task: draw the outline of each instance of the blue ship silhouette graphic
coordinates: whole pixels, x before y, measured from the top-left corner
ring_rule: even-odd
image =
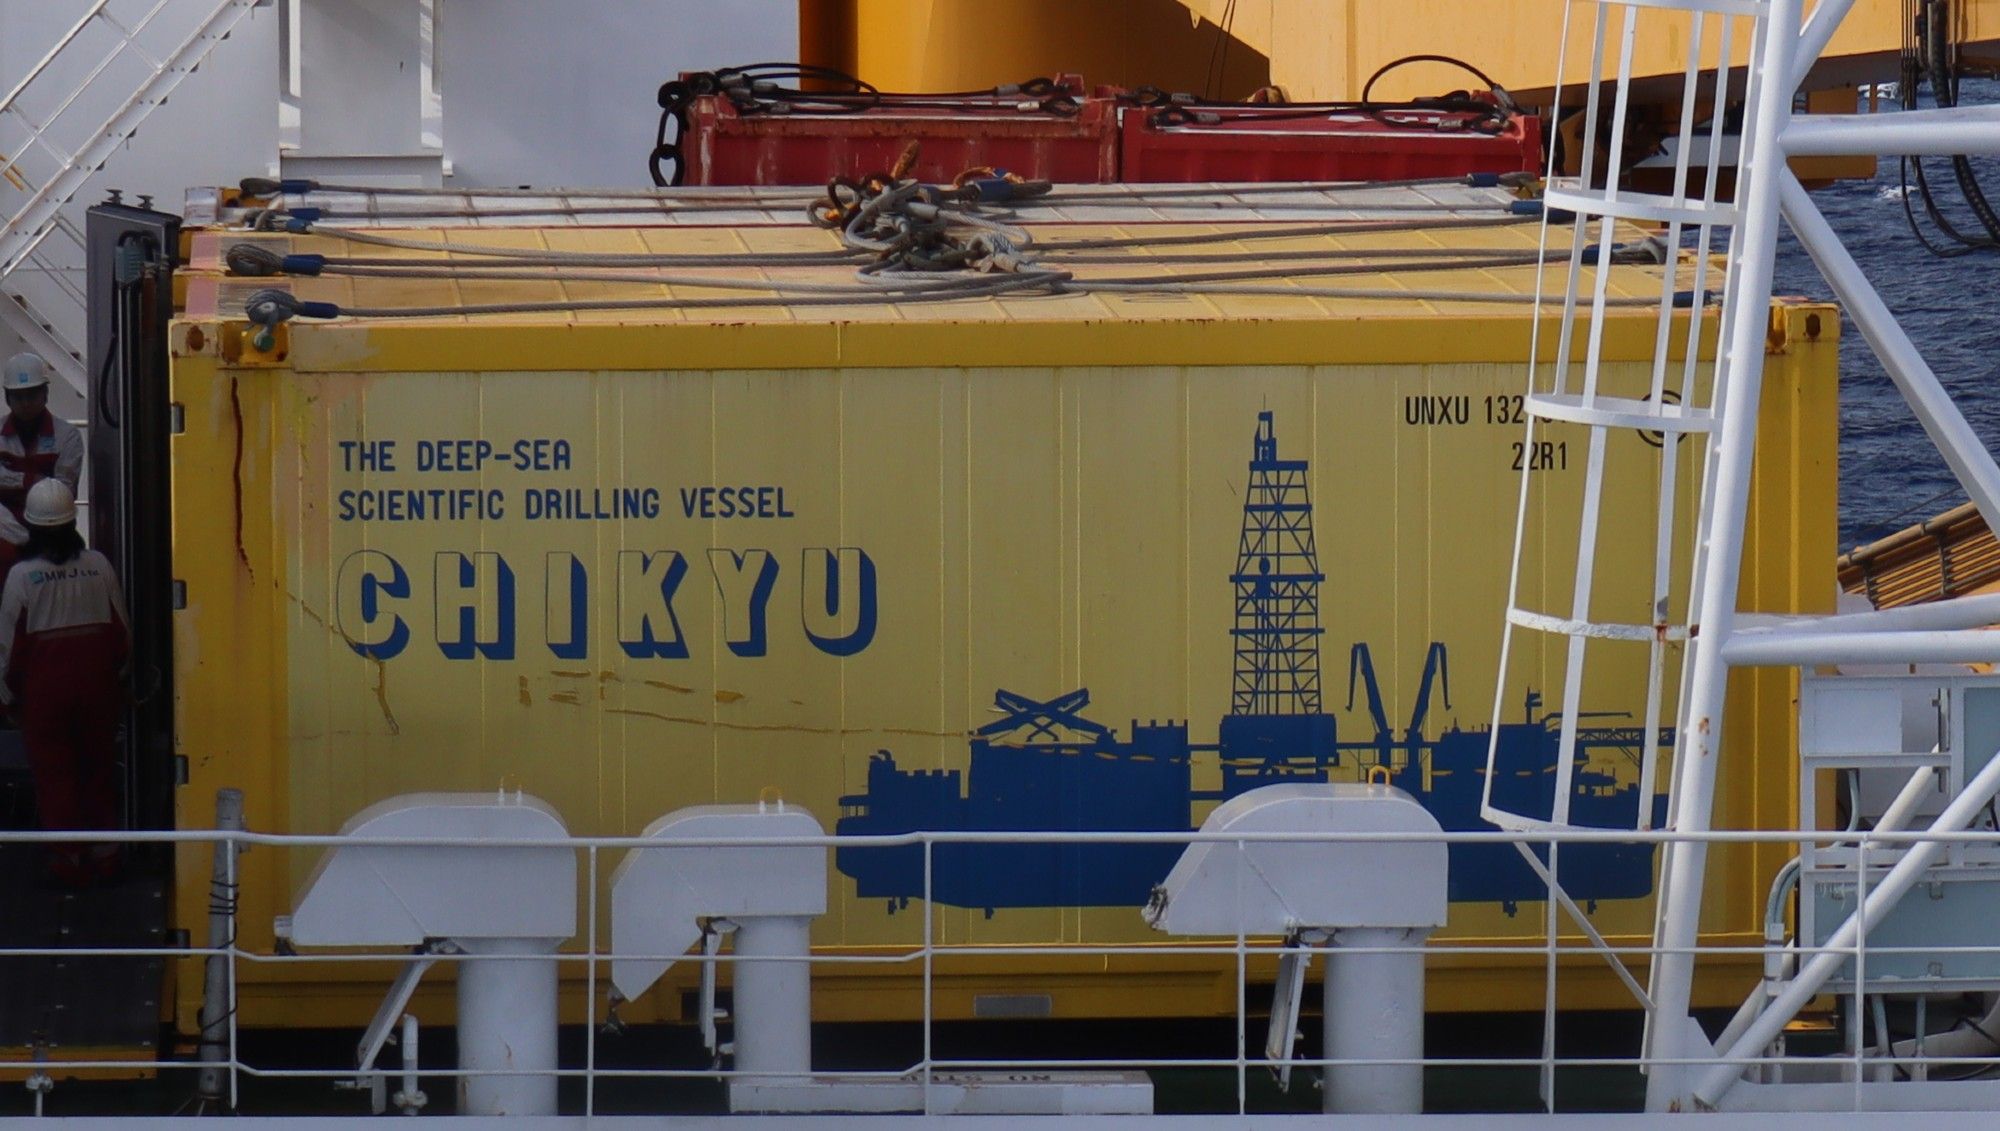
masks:
[[[1351,645],[1347,710],[1362,691],[1373,734],[1342,741],[1335,716],[1323,710],[1320,681],[1319,569],[1311,519],[1307,461],[1279,459],[1273,413],[1258,414],[1235,571],[1234,668],[1231,705],[1211,743],[1192,742],[1186,722],[1131,721],[1128,739],[1084,715],[1090,692],[1079,688],[1044,702],[1003,689],[994,696],[1001,718],[972,732],[967,770],[904,770],[886,749],[870,758],[864,793],[841,797],[838,836],[929,831],[1152,832],[1190,830],[1197,803],[1218,802],[1271,783],[1384,780],[1419,799],[1447,831],[1494,829],[1480,815],[1493,727],[1448,728],[1425,735],[1434,687],[1450,709],[1446,645],[1431,642],[1408,724],[1399,731],[1390,724],[1367,644]],[[976,909],[1141,905],[1183,851],[1178,843],[940,843],[932,845],[932,902]],[[1605,828],[1636,826],[1639,788],[1602,765],[1622,757],[1637,767],[1645,738],[1642,726],[1578,728],[1570,823]],[[1559,731],[1529,691],[1520,722],[1499,724],[1492,802],[1506,811],[1546,818],[1552,809]],[[1546,898],[1546,887],[1513,844],[1452,844],[1448,893],[1453,902],[1498,902],[1509,915],[1522,902]],[[1561,855],[1562,885],[1590,910],[1601,900],[1642,898],[1652,892],[1653,848],[1644,844],[1570,845]],[[837,847],[834,862],[863,898],[884,898],[892,912],[925,895],[923,847]],[[1212,753],[1220,767],[1220,788],[1195,789],[1194,758]],[[1664,821],[1665,796],[1651,797],[1655,824]],[[1656,741],[1670,748],[1673,732],[1662,728]]]

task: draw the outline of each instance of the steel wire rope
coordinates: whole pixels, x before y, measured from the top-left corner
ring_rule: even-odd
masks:
[[[1522,111],[1510,93],[1479,69],[1457,57],[1423,54],[1405,56],[1382,66],[1365,82],[1360,99],[1289,103],[1243,103],[1185,93],[1171,93],[1147,85],[1124,97],[1129,104],[1152,111],[1148,123],[1158,127],[1197,127],[1243,121],[1282,121],[1321,118],[1343,113],[1361,114],[1395,130],[1449,132],[1461,129],[1489,135],[1501,132]],[[1370,97],[1376,81],[1394,69],[1416,62],[1440,62],[1463,69],[1485,83],[1492,97],[1490,101],[1463,91],[1399,101],[1376,101]],[[1470,122],[1449,124],[1453,115],[1471,116]],[[1395,115],[1423,116],[1402,119]]]
[[[737,204],[754,207],[770,204],[796,204],[819,195],[811,186],[797,186],[795,191],[774,191],[733,196],[721,193],[691,197],[649,189],[550,189],[479,187],[456,189],[331,184],[314,181],[282,182],[265,178],[245,178],[239,185],[248,197],[309,196],[316,194],[428,198],[485,197],[504,199],[542,199],[561,198],[694,204]],[[1111,189],[1079,188],[1024,199],[1021,203],[1071,202],[1088,200],[1143,201],[1152,198],[1225,195],[1248,195],[1449,186],[1508,187],[1531,182],[1529,173],[1462,176],[1310,182],[1227,182],[1182,186],[1142,185]],[[296,190],[278,188],[286,183],[302,186]]]
[[[273,289],[256,292],[245,299],[245,314],[254,324],[271,325],[297,317],[320,318],[345,316],[366,319],[420,318],[543,313],[579,313],[630,310],[707,309],[782,306],[787,307],[879,304],[885,297],[878,288],[856,294],[787,296],[748,296],[737,298],[682,298],[530,301],[499,303],[389,307],[345,306],[340,304],[302,300],[288,292]],[[987,275],[983,286],[939,288],[936,294],[904,296],[903,302],[999,296],[1006,293],[1062,288],[1069,279],[1063,271]]]
[[[859,262],[868,247],[820,252],[737,252],[733,254],[653,254],[649,252],[566,252],[469,244],[446,244],[350,230],[322,230],[315,233],[360,244],[450,256],[471,256],[494,268],[553,268],[613,266],[620,268],[731,268],[735,266],[837,266]],[[1449,220],[1418,225],[1411,222],[1340,222],[1220,232],[1182,232],[1165,236],[1120,236],[1032,243],[1037,258],[1067,262],[1133,262],[1125,256],[1076,256],[1080,251],[1156,248],[1179,248],[1317,236],[1503,228],[1537,221],[1532,215],[1496,220]],[[323,256],[319,254],[281,254],[259,244],[237,244],[226,252],[226,262],[238,275],[283,274],[287,258],[303,258],[331,268],[409,268],[454,262],[448,258],[417,260],[395,256]],[[1211,256],[1160,256],[1159,262],[1253,262],[1321,258],[1363,258],[1369,254],[1390,258],[1460,254],[1497,254],[1483,248],[1330,248],[1292,252],[1228,252]]]
[[[579,282],[810,293],[849,293],[857,284],[657,274],[650,275],[528,267],[520,268],[408,263],[390,267],[329,265],[321,274],[361,278],[414,279],[449,279],[484,282]],[[1378,253],[1367,251],[1278,253],[1293,267],[1198,274],[1148,276],[1164,282],[1277,278],[1449,270],[1466,270],[1533,265],[1539,258],[1534,252],[1509,252],[1468,256],[1443,255],[1422,249],[1398,249],[1405,253],[1386,263],[1369,262],[1316,265],[1312,260],[1376,258]],[[1230,256],[1141,258],[1104,256],[1064,262],[1141,267],[1154,264],[1251,263],[1268,261],[1271,257],[1244,253]],[[935,280],[938,285],[956,277],[945,271],[885,270],[867,272],[865,279]],[[1103,279],[1085,278],[1078,282],[1145,282],[1136,275]],[[239,277],[263,277],[255,272],[238,272]],[[968,278],[985,278],[992,273],[980,272]],[[924,289],[914,281],[908,289]]]
[[[1409,301],[1464,302],[1506,304],[1533,304],[1535,295],[1522,293],[1413,288],[1409,289],[1385,288],[1257,285],[1251,284],[1195,284],[1185,287],[1169,283],[1128,284],[1084,279],[1073,284],[1067,290],[1082,293],[1100,291],[1116,293],[1182,293],[1198,295],[1229,295]],[[1658,306],[1657,300],[1649,297],[1607,297],[1606,306],[1641,308]]]
[[[1409,133],[1471,133],[1489,137],[1501,133],[1511,119],[1513,112],[1475,97],[1459,95],[1384,102],[1360,101],[1249,104],[1235,103],[1214,103],[1198,100],[1176,102],[1154,111],[1149,121],[1159,128],[1196,128],[1246,122],[1279,122],[1329,119],[1343,114],[1368,118],[1392,130]],[[1470,117],[1472,121],[1455,125],[1456,117]]]
[[[494,217],[501,218],[612,216],[659,216],[699,212],[787,211],[798,202],[807,199],[803,196],[794,200],[777,201],[770,204],[702,203],[675,202],[673,198],[661,197],[658,204],[646,206],[620,204],[538,207],[485,207],[473,209],[422,208],[418,209],[375,209],[359,210],[313,206],[315,216],[345,219],[359,218],[384,221]],[[273,215],[288,215],[282,210],[272,209]]]
[[[944,272],[901,271],[863,275],[858,281],[846,283],[675,275],[640,275],[590,271],[578,272],[553,268],[531,269],[460,267],[447,264],[391,268],[369,267],[332,267],[323,274],[356,278],[407,279],[441,279],[474,282],[576,282],[700,288],[715,290],[752,290],[772,293],[882,295],[891,291],[910,291],[919,294],[982,290],[995,273],[960,274]],[[238,277],[255,278],[261,275],[242,273]]]
[[[1228,197],[1250,195],[1231,189],[1210,189],[1182,195],[1136,193],[1095,196],[1076,196],[1056,193],[1010,202],[1014,210],[1082,204],[1115,205],[1134,208],[1165,207],[1188,210],[1235,210],[1472,213],[1512,210],[1518,202],[1513,200],[1471,201],[1390,201],[1329,199],[1311,200],[1268,200],[1251,205]],[[485,207],[382,209],[309,206],[313,224],[323,219],[389,223],[420,220],[574,218],[608,216],[671,216],[679,214],[749,212],[786,213],[799,203],[816,203],[816,199],[803,196],[794,199],[738,203],[661,199],[657,205],[626,205],[525,207]],[[281,207],[255,210],[248,226],[291,218],[296,214]]]
[[[1513,200],[1482,202],[1385,202],[1337,200],[1266,201],[1251,205],[1231,200],[1203,200],[1195,199],[1150,205],[1144,201],[1131,202],[1132,207],[1170,207],[1180,209],[1199,209],[1220,210],[1253,208],[1269,211],[1340,211],[1409,213],[1418,212],[1477,213],[1512,210],[1518,202]]]
[[[757,256],[688,255],[680,258],[652,255],[636,255],[633,261],[612,261],[589,263],[563,263],[532,257],[481,256],[478,262],[466,263],[450,258],[379,257],[326,255],[315,253],[273,254],[275,263],[290,259],[308,259],[323,264],[328,273],[337,268],[382,267],[387,268],[459,263],[466,267],[527,269],[531,268],[590,267],[625,267],[635,269],[663,267],[806,267],[837,266],[856,262],[859,258],[849,251],[810,258],[782,259]],[[271,270],[240,270],[239,274],[307,273],[303,271],[284,271],[274,266]]]
[[[1034,199],[1034,203],[1071,202],[1085,200],[1124,200],[1212,195],[1247,195],[1436,187],[1515,187],[1532,183],[1536,178],[1531,174],[1492,174],[1492,184],[1486,184],[1486,175],[1413,178],[1391,180],[1304,181],[1236,183],[1221,182],[1199,185],[1135,185],[1130,192],[1113,189],[1085,188],[1050,192]]]
[[[878,290],[860,294],[720,298],[575,300],[401,307],[371,307],[305,302],[283,291],[257,292],[244,301],[246,313],[254,323],[269,324],[299,317],[318,319],[340,317],[371,319],[458,317],[507,314],[600,312],[631,310],[708,309],[781,306],[843,306],[885,302],[943,302],[1014,295],[1166,294],[1258,296],[1369,300],[1531,304],[1536,296],[1525,293],[1422,288],[1381,288],[1182,281],[1172,277],[1132,281],[1076,279],[1062,272],[984,275],[976,285],[934,286],[901,297]],[[1651,296],[1608,297],[1607,307],[1650,308],[1659,305]]]
[[[888,105],[916,108],[983,110],[1020,112],[1022,96],[1046,98],[1075,96],[1069,89],[1046,76],[976,89],[949,91],[885,91],[860,78],[831,67],[793,62],[761,62],[690,74],[662,85],[659,101],[710,95],[722,95],[747,112],[764,112],[775,106],[824,108],[815,112],[858,113]],[[820,81],[835,84],[835,89],[813,90],[783,85],[784,80]],[[989,100],[989,105],[977,105],[980,99]]]
[[[1321,277],[1386,273],[1380,264],[1304,265],[1287,269],[1249,269],[1238,271],[1216,271],[1153,277],[1129,276],[1082,280],[1087,284],[1140,283],[1158,282],[1196,283],[1248,280]],[[1531,251],[1487,256],[1400,263],[1394,266],[1401,272],[1422,272],[1452,270],[1467,270],[1530,265],[1537,263],[1537,254]]]
[[[1323,236],[1332,236],[1513,226],[1540,222],[1540,215],[1517,214],[1501,217],[1469,217],[1430,221],[1332,221],[1316,224],[1224,232],[1184,233],[1128,237],[1097,237],[1069,240],[1047,240],[1036,243],[1037,253],[1046,254],[1063,250],[1096,250],[1123,247],[1161,246],[1188,246],[1210,243]]]
[[[1221,88],[1225,80],[1230,41],[1233,37],[1233,26],[1237,9],[1237,0],[1226,0],[1223,16],[1217,25],[1217,33],[1211,51],[1204,91],[1210,98],[1219,97]]]
[[[1501,253],[1499,248],[1438,245],[1420,247],[1339,248],[1229,252],[1206,254],[1155,254],[1147,256],[1079,253],[1060,249],[1037,249],[1036,261],[1081,265],[1201,264],[1243,262],[1283,262],[1340,259],[1385,259],[1432,258],[1455,254],[1473,255]],[[416,259],[405,257],[314,256],[320,274],[415,273],[447,269],[475,272],[519,271],[524,278],[545,277],[526,273],[562,270],[571,265],[533,260],[463,263],[448,259]],[[582,266],[614,266],[638,271],[656,267],[727,267],[750,266],[804,267],[837,266],[858,261],[856,255],[843,253],[837,258],[775,262],[749,261],[719,257],[694,257],[669,263],[588,264]],[[247,277],[308,272],[283,270],[282,262],[289,257],[257,248],[256,264],[233,247],[225,259],[234,274]],[[1657,258],[1633,261],[1658,262]]]
[[[1389,260],[1434,258],[1457,254],[1478,256],[1513,253],[1495,248],[1435,246],[1430,247],[1355,248],[1255,251],[1207,254],[1159,254],[1140,257],[1134,256],[1075,254],[1056,249],[1038,248],[1037,260],[1057,261],[1067,264],[1116,264],[1135,265],[1146,263],[1198,264],[1244,262],[1286,262],[1331,259],[1384,259]],[[1519,253],[1532,260],[1537,256],[1532,250]],[[1658,262],[1657,258],[1635,261]]]
[[[1470,185],[1474,187],[1517,186],[1529,183],[1512,174],[1498,174],[1488,186],[1485,177],[1428,178],[1378,182],[1340,182],[1198,186],[1171,188],[1144,187],[1133,191],[1082,190],[1021,195],[1007,199],[1008,208],[991,210],[996,217],[1038,208],[1094,203],[1190,209],[1334,210],[1364,212],[1478,212],[1515,209],[1522,202],[1512,199],[1460,201],[1390,201],[1328,197],[1322,199],[1270,201],[1249,205],[1236,198],[1301,193],[1370,192],[1400,188]],[[254,229],[265,229],[284,218],[315,226],[325,219],[391,222],[419,220],[500,218],[517,219],[631,215],[664,217],[681,213],[784,212],[800,203],[817,204],[826,197],[806,193],[782,196],[691,199],[665,195],[605,196],[612,201],[645,200],[647,204],[563,204],[493,207],[476,205],[471,198],[487,194],[472,192],[424,192],[428,197],[465,197],[463,206],[383,209],[303,206],[304,220],[282,206],[254,209],[245,224]],[[968,186],[922,186],[939,206],[951,206],[967,215],[980,214],[982,203]],[[520,193],[520,198],[548,199],[566,197],[567,193]]]
[[[660,266],[699,266],[713,260],[714,265],[804,265],[855,261],[855,253],[845,249],[820,251],[705,254],[633,252],[576,252],[507,247],[494,245],[455,244],[390,236],[364,230],[315,227],[312,234],[373,246],[490,258],[508,258],[526,261],[588,265],[619,263]]]
[[[411,197],[571,198],[625,200],[675,200],[677,195],[662,193],[657,188],[574,188],[492,187],[440,188],[327,183],[308,178],[283,179],[254,177],[241,179],[238,186],[244,195],[259,198],[278,196],[308,196],[319,193],[330,194]],[[701,198],[707,201],[737,200],[794,203],[811,195],[811,186],[743,186],[743,194],[737,198],[718,193]]]
[[[577,252],[423,241],[349,229],[317,229],[313,234],[389,248],[541,263],[660,265],[739,264],[805,265],[838,263],[855,257],[851,250],[723,253]],[[1360,234],[1499,226],[1532,221],[1532,216],[1519,219],[1432,223],[1344,221],[1304,226],[1132,237],[1115,237],[1035,242],[1039,250],[1087,250],[1155,245],[1178,246],[1325,235]],[[322,256],[329,261],[391,264],[411,262],[407,257],[358,257]],[[237,244],[237,248],[267,249],[258,244]]]
[[[311,234],[372,246],[538,264],[593,266],[783,266],[834,265],[857,260],[856,249],[789,252],[755,252],[710,254],[627,252],[575,252],[417,240],[358,229],[314,227]],[[1179,247],[1303,237],[1508,227],[1539,222],[1539,216],[1523,215],[1492,218],[1475,217],[1428,221],[1330,221],[1324,223],[1232,231],[1034,241],[1037,254],[1053,256],[1075,251],[1146,247]],[[409,261],[390,257],[374,257],[388,264]],[[325,256],[329,264],[345,257]],[[257,244],[239,244],[235,247],[263,247]]]

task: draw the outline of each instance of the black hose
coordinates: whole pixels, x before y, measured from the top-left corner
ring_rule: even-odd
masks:
[[[1954,178],[1968,207],[1986,234],[1964,232],[1943,214],[1919,157],[1905,157],[1898,162],[1906,218],[1919,243],[1938,258],[1954,258],[1985,250],[2000,249],[2000,217],[1986,196],[1967,155],[1950,157]],[[1915,108],[1916,92],[1912,78],[1918,66],[1928,73],[1938,108],[1947,109],[1957,105],[1957,59],[1947,0],[1923,0],[1921,18],[1914,20],[1916,45],[1905,52],[1903,103],[1906,109]],[[1920,228],[1908,197],[1912,172],[1927,217],[1949,242],[1946,247],[1933,243]]]

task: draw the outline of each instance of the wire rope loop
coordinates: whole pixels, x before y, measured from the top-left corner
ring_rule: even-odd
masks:
[[[1067,92],[1058,92],[1042,100],[1037,108],[1044,113],[1057,117],[1071,118],[1080,115],[1082,106],[1078,99]]]
[[[1640,429],[1639,436],[1642,441],[1655,448],[1665,447],[1666,431],[1658,429]],[[1667,388],[1662,390],[1661,403],[1665,405],[1678,405],[1682,403],[1682,397],[1678,390]],[[1686,440],[1688,431],[1676,431],[1676,443]],[[1651,402],[1651,393],[1641,400]]]

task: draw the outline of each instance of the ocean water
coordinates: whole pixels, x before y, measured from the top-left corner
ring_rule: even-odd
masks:
[[[1874,181],[1841,183],[1814,194],[1816,202],[1990,451],[2000,451],[2000,285],[2000,251],[1983,251],[1953,259],[1940,259],[1927,252],[1910,230],[1897,160],[1883,159]],[[1964,502],[1965,496],[1851,321],[1843,320],[1841,349],[1840,538],[1843,552]],[[1797,241],[1786,231],[1781,238],[1774,288],[1780,293],[1830,298],[1832,294]],[[1963,200],[1947,159],[1929,159],[1924,166],[1934,194],[1947,218],[1964,233],[1982,232]],[[1962,104],[2000,103],[2000,80],[1966,80],[1959,95]],[[2000,209],[2000,159],[1973,159],[1980,182],[1996,209]],[[1909,202],[1933,243],[1944,243],[1929,223],[1912,182]]]

